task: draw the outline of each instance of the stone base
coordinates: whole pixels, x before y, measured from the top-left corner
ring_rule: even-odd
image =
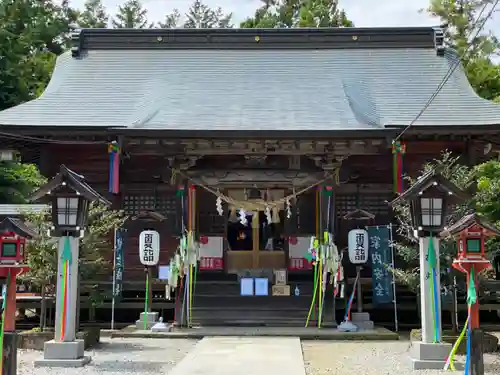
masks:
[[[91,360],[91,356],[85,356],[78,359],[72,359],[74,360],[69,359],[65,360],[55,359],[43,359],[34,361],[34,367],[56,367],[73,368],[82,367],[88,364]]]
[[[160,322],[154,324],[151,329],[152,332],[170,332],[171,330],[171,326],[168,325],[160,321]]]
[[[144,313],[144,312],[140,314],[140,318],[136,322],[136,329],[140,330],[144,330],[144,322],[146,322],[146,328],[147,330],[151,329],[153,325],[157,322],[158,318],[158,312],[152,312]]]
[[[49,340],[44,345],[44,358],[41,360],[35,361],[35,367],[81,367],[90,362],[91,357],[84,357],[84,340],[77,340],[69,342],[57,342],[54,340]]]
[[[350,321],[343,321],[337,328],[338,331],[341,332],[357,332],[359,329],[359,327],[355,325]]]
[[[370,316],[368,312],[358,312],[354,313],[354,311],[351,315],[351,322],[355,325],[361,330],[372,330],[374,329],[374,325],[373,321],[370,320]]]
[[[414,370],[429,369],[443,370],[445,364],[452,347],[452,345],[448,343],[437,343],[437,344],[418,342],[413,342],[410,350],[412,361],[412,367]]]

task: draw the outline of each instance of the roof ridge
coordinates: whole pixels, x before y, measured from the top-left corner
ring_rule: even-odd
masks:
[[[395,27],[373,28],[304,28],[282,29],[130,29],[77,29],[72,31],[72,57],[81,58],[84,50],[136,50],[181,49],[343,49],[376,48],[434,48],[441,54],[444,41],[442,29],[434,27]]]

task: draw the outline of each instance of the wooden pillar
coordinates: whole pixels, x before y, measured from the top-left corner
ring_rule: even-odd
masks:
[[[6,281],[7,289],[5,316],[4,331],[7,332],[15,332],[15,325],[16,303],[16,274],[14,270],[12,270],[7,277]]]
[[[252,257],[253,268],[259,268],[259,261],[260,243],[259,220],[259,211],[255,211],[254,213],[253,211],[252,222],[252,238],[253,242]]]
[[[482,329],[472,329],[471,336],[471,353],[469,364],[470,368],[469,369],[469,375],[484,375],[484,361],[483,356],[484,350],[483,345],[484,335]]]

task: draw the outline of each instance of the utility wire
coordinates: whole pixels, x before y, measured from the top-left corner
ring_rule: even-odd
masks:
[[[72,145],[99,144],[103,145],[108,143],[107,142],[101,141],[75,141],[65,140],[49,139],[37,137],[15,134],[4,132],[0,132],[0,138],[3,137],[8,139],[24,141],[29,141],[37,143],[48,143],[63,144]]]
[[[417,115],[402,131],[394,140],[393,142],[397,141],[407,132],[424,113],[432,103],[437,96],[441,91],[454,72],[459,67],[462,60],[466,55],[469,51],[473,45],[474,40],[477,38],[484,27],[486,23],[492,16],[500,0],[496,0],[489,12],[487,16],[483,19],[482,23],[477,27],[479,22],[488,5],[488,3],[485,4],[478,15],[473,25],[472,30],[477,29],[474,37],[470,40],[468,45],[466,49],[455,63],[451,65],[448,71],[441,82],[436,90],[431,96],[425,105],[422,109]]]

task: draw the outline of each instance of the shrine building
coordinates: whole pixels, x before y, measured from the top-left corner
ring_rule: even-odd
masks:
[[[462,156],[465,163],[476,163],[484,157],[485,143],[499,138],[500,106],[476,96],[454,52],[445,47],[442,29],[429,27],[390,28],[246,29],[85,29],[73,31],[71,50],[59,56],[50,82],[41,97],[0,112],[0,149],[16,149],[24,162],[35,162],[46,177],[56,175],[61,164],[84,176],[89,184],[129,215],[124,232],[123,300],[144,298],[144,269],[139,260],[139,232],[151,228],[160,234],[160,265],[167,265],[178,247],[183,228],[188,226],[199,243],[198,276],[194,294],[193,321],[199,324],[232,324],[303,325],[309,308],[313,284],[313,267],[308,255],[312,236],[319,237],[328,230],[340,252],[346,252],[349,230],[371,226],[388,226],[394,219],[388,203],[395,195],[393,140],[397,140],[405,148],[400,173],[414,176],[424,164],[447,150]],[[377,306],[372,299],[372,268],[370,262],[361,270],[365,311],[392,309],[392,304]],[[245,276],[269,279],[268,294],[250,297],[242,296],[239,280]],[[120,163],[116,191],[109,192],[110,158],[107,148],[111,141],[120,146]],[[323,319],[333,321],[332,310],[342,316],[345,302],[336,303],[328,285],[325,299],[329,316]],[[153,282],[153,309],[173,303],[164,301],[164,280]],[[273,294],[274,271],[287,270],[287,288]],[[348,285],[355,276],[356,269],[345,256],[342,262]],[[111,273],[95,276],[104,289],[111,289]],[[436,96],[436,91],[450,70],[452,74]],[[102,251],[112,260],[112,240],[109,248]],[[178,197],[191,196],[190,205]]]

